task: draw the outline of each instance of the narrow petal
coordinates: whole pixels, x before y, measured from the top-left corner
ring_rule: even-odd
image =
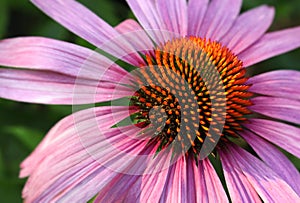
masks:
[[[274,8],[266,6],[261,6],[251,10],[244,13],[238,17],[232,27],[227,33],[221,40],[221,44],[222,43],[232,51],[237,54],[244,50],[260,38],[267,30],[270,26],[273,20],[275,12]]]
[[[203,186],[201,183],[200,173],[197,171],[199,170],[195,163],[195,159],[192,158],[194,157],[189,156],[187,159],[187,165],[186,163],[187,171],[187,177],[186,177],[188,188],[186,196],[187,198],[186,197],[187,202],[200,202],[202,198],[202,190]]]
[[[300,124],[300,101],[292,100],[283,98],[273,97],[267,97],[259,96],[261,97],[256,97],[250,100],[254,103],[254,105],[249,107],[249,109],[261,114],[274,118],[280,119],[286,121],[292,122],[298,124]],[[299,99],[297,95],[295,99]]]
[[[161,17],[161,18],[164,22],[166,26],[167,30],[172,32],[177,33],[181,36],[186,36],[187,34],[187,5],[186,0],[179,0],[175,1],[171,0],[166,0],[162,1],[157,1],[157,8]]]
[[[35,169],[39,163],[43,158],[45,152],[51,150],[55,151],[55,145],[69,139],[73,139],[73,137],[78,137],[79,134],[77,132],[83,125],[87,124],[86,128],[90,128],[96,131],[99,126],[105,129],[109,128],[119,121],[128,116],[128,107],[113,107],[110,106],[106,107],[100,107],[89,109],[75,113],[65,118],[59,122],[50,130],[46,136],[34,151],[21,165],[22,170],[21,171],[20,176],[23,177],[30,175]],[[112,112],[116,115],[112,119]],[[102,119],[102,122],[97,122],[97,121]],[[64,146],[61,150],[65,150]],[[63,155],[69,155],[64,153]],[[69,150],[74,150],[70,148]]]
[[[227,145],[228,151],[222,150],[221,154],[223,158],[222,164],[223,163],[227,162],[232,170],[236,170],[241,171],[246,178],[262,199],[265,202],[299,202],[300,198],[291,187],[270,168],[261,161],[249,153],[239,147],[235,146]],[[234,198],[232,202],[235,202]]]
[[[128,127],[122,128],[109,128],[113,125],[128,116],[128,110],[124,107],[100,107],[100,108],[85,110],[74,114],[64,119],[55,126],[49,133],[44,140],[28,159],[25,160],[22,164],[21,176],[30,175],[22,194],[27,202],[49,202],[54,201],[72,202],[76,201],[85,202],[94,196],[98,192],[109,184],[113,180],[120,175],[109,168],[105,167],[104,162],[107,161],[107,157],[116,157],[116,151],[112,148],[105,148],[104,144],[110,143],[126,148],[127,152],[133,151],[137,152],[143,148],[145,141],[141,140],[131,140],[128,136],[134,136],[138,133],[138,129]],[[123,167],[120,160],[119,161],[119,168],[128,167],[126,162]],[[115,111],[116,118],[111,114]],[[102,156],[104,159],[97,159]]]
[[[260,202],[260,199],[255,189],[248,180],[245,176],[242,171],[238,166],[237,168],[237,164],[235,161],[232,156],[228,156],[226,152],[225,154],[222,149],[219,151],[226,183],[227,186],[230,194],[231,200],[234,202]]]
[[[165,188],[160,200],[162,202],[169,202],[167,203],[176,202],[186,202],[187,200],[186,198],[188,186],[187,183],[187,179],[186,160],[184,156],[181,158],[170,168],[169,173],[168,180],[165,186]]]
[[[162,180],[165,182],[160,181],[160,184],[164,184],[164,189],[162,194],[160,198],[160,202],[189,202],[193,203],[200,202],[228,202],[228,199],[219,178],[209,160],[208,159],[201,161],[196,165],[194,157],[190,156],[191,157],[182,156],[176,163],[169,168],[167,178]]]
[[[127,94],[125,88],[117,94],[112,90],[116,89],[117,83],[128,73],[111,61],[97,53],[85,48],[70,43],[39,37],[19,37],[0,41],[0,65],[15,67],[20,69],[5,69],[3,67],[0,71],[0,96],[4,98],[27,102],[31,102],[49,104],[75,104],[92,103],[111,100],[111,99],[121,97]]]
[[[201,189],[202,189],[204,195],[202,197],[202,201],[199,202],[224,202],[224,203],[228,202],[228,198],[226,194],[223,186],[215,170],[209,160],[210,159],[205,159],[202,161],[200,161],[199,173],[202,178],[204,184],[203,184]]]
[[[188,3],[188,35],[191,36],[198,36],[198,35],[200,32],[202,23],[208,6],[208,0],[189,0]]]
[[[296,127],[292,126],[286,124],[268,120],[262,119],[250,119],[248,124],[244,124],[244,126],[253,132],[262,137],[270,142],[275,144],[298,157],[300,157],[300,145],[299,147],[300,139],[300,129]]]
[[[81,37],[94,45],[99,48],[109,53],[118,58],[124,59],[125,61],[134,65],[138,65],[138,62],[142,60],[138,54],[127,55],[129,53],[134,53],[134,50],[127,41],[118,40],[118,42],[114,42],[113,39],[121,35],[112,27],[99,17],[76,1],[72,0],[67,0],[63,1],[59,0],[31,0],[35,5],[52,18],[59,23],[77,35]]]
[[[166,42],[177,36],[181,36],[177,33],[175,33],[171,30],[168,30],[168,28],[165,23],[162,19],[158,10],[157,11],[157,6],[156,1],[152,0],[126,0],[134,14],[142,26],[149,35],[154,41],[157,44],[165,43]],[[170,8],[165,8],[168,9]]]
[[[263,36],[260,40],[256,42],[251,46],[247,49],[238,55],[239,57],[243,62],[245,67],[247,67],[255,64],[262,61],[270,58],[290,51],[296,49],[300,47],[300,38],[298,37],[300,34],[300,27],[294,27],[296,28],[292,28],[274,32],[269,33]]]
[[[254,134],[249,131],[244,131],[240,133],[242,136],[247,142],[255,151],[262,160],[275,172],[294,189],[297,193],[298,194],[300,194],[300,174],[296,167],[291,163],[287,157],[274,146],[267,141]]]
[[[247,81],[251,86],[249,90],[250,91],[259,94],[271,96],[275,97],[279,97],[288,99],[299,100],[300,98],[300,90],[299,85],[300,87],[300,73],[299,71],[291,70],[276,70],[278,71],[274,71],[265,73],[252,77]]]
[[[73,77],[53,72],[47,71],[25,70],[0,68],[0,97],[18,101],[35,103],[48,104],[87,104],[108,101],[126,96],[131,96],[129,89],[125,88],[121,89],[117,88],[117,84],[112,82],[102,82],[86,79],[77,79]],[[113,92],[116,88],[118,92]]]
[[[232,26],[240,11],[242,3],[242,0],[212,0],[210,3],[205,15],[202,27],[198,36],[201,37],[205,37],[216,41],[220,40],[222,36],[226,34],[227,32]]]
[[[170,167],[166,167],[168,168],[162,170],[158,172],[153,170],[154,168],[146,173],[148,174],[143,175],[140,190],[140,198],[141,202],[146,202],[150,199],[154,202],[159,202],[165,186],[168,180],[168,176],[170,169]],[[163,159],[161,161],[169,162],[172,157],[172,152],[168,153],[170,154],[165,154],[165,157],[159,157]],[[155,147],[156,151],[157,147]],[[137,188],[132,188],[135,189]]]
[[[129,19],[124,21],[114,28],[130,43],[138,52],[144,53],[142,54],[150,53],[154,50],[154,46],[151,40],[147,34],[143,29],[135,20]],[[145,65],[147,64],[142,64]]]
[[[79,77],[91,79],[99,79],[106,71],[113,70],[107,74],[106,73],[107,80],[116,80],[112,78],[119,78],[126,74],[126,71],[116,65],[111,61],[95,52],[86,48],[73,44],[57,40],[40,37],[19,37],[17,38],[6,39],[0,41],[0,65],[21,68],[37,69],[40,70],[51,71],[75,77]]]

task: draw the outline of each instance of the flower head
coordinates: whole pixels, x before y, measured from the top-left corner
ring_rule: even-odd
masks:
[[[8,99],[49,104],[91,104],[90,108],[75,113],[65,118],[52,128],[37,148],[22,164],[21,177],[30,176],[22,194],[27,202],[71,201],[87,201],[96,195],[95,202],[228,202],[230,198],[234,202],[298,202],[300,198],[300,174],[286,157],[277,149],[276,145],[300,158],[299,136],[300,130],[296,125],[300,124],[300,106],[299,95],[300,73],[292,70],[275,71],[255,76],[247,75],[248,67],[261,61],[300,47],[300,27],[266,33],[274,16],[274,9],[264,5],[239,15],[242,0],[167,0],[161,1],[143,0],[127,0],[139,23],[130,19],[113,28],[74,0],[31,0],[40,9],[70,30],[117,59],[116,61],[97,52],[65,42],[39,37],[24,37],[0,41],[0,64],[20,69],[4,68],[0,70],[0,96]],[[212,163],[222,164],[223,173],[218,175]],[[111,101],[111,106],[94,107],[93,103]],[[219,176],[224,176],[229,196]]]

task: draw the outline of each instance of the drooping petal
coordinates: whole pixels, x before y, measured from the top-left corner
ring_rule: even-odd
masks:
[[[249,109],[261,114],[274,118],[280,119],[286,121],[292,122],[298,124],[300,124],[300,101],[293,100],[289,99],[274,97],[267,97],[259,96],[261,97],[256,97],[250,100],[254,103],[254,105],[249,107]]]
[[[48,104],[90,104],[119,98],[127,96],[132,96],[128,88],[118,88],[116,83],[104,81],[102,82],[86,79],[77,79],[73,77],[53,72],[47,71],[8,69],[0,68],[0,97],[18,101],[35,103]],[[113,93],[116,88],[117,92]]]
[[[262,137],[270,142],[275,144],[289,152],[294,155],[298,157],[300,157],[300,148],[299,144],[300,140],[299,133],[300,135],[300,129],[296,127],[282,123],[277,122],[263,119],[250,119],[248,124],[244,124],[244,126],[253,132]]]
[[[208,6],[208,0],[189,0],[188,3],[188,35],[191,36],[198,36],[198,35],[200,32],[202,23]]]
[[[234,170],[241,171],[245,178],[239,180],[247,180],[252,186],[262,199],[265,202],[299,202],[300,198],[292,188],[280,177],[270,168],[260,160],[255,157],[249,153],[239,147],[226,144],[228,151],[224,149],[220,150],[222,163],[224,164],[229,163],[229,173],[234,173],[233,169]],[[239,192],[238,190],[234,192]],[[232,200],[235,202],[235,199]]]
[[[78,138],[77,130],[87,123],[86,127],[96,131],[99,125],[105,129],[109,128],[119,121],[126,117],[128,114],[128,109],[125,107],[110,107],[98,107],[93,109],[89,109],[75,113],[65,118],[56,124],[48,133],[42,141],[34,151],[21,165],[22,169],[20,175],[22,177],[28,176],[34,171],[38,164],[43,158],[45,151],[50,150],[55,151],[55,145],[69,139],[73,139],[73,136]],[[120,113],[115,115],[116,118],[112,117],[112,112],[116,113]],[[101,119],[104,121],[98,123],[96,122]],[[63,147],[61,150],[67,149]],[[70,148],[69,150],[74,150]],[[68,155],[64,153],[63,155]]]
[[[209,160],[207,159],[200,161],[197,167],[193,157],[182,157],[171,167],[169,171],[169,175],[167,179],[163,193],[160,200],[162,202],[206,202],[228,202],[228,199],[219,178]]]
[[[200,161],[200,166],[198,171],[200,176],[202,176],[202,183],[204,183],[204,187],[202,187],[202,190],[204,194],[202,197],[202,201],[199,202],[224,202],[224,203],[228,202],[228,199],[223,186],[215,170],[209,160],[210,159],[205,159],[202,161]]]
[[[209,5],[206,12],[201,28],[199,35],[199,37],[203,37],[216,41],[220,40],[223,35],[226,34],[233,24],[239,13],[241,8],[242,2],[241,0],[212,0]]]
[[[157,8],[162,20],[165,23],[167,30],[172,32],[177,33],[181,36],[186,36],[187,34],[187,5],[186,0],[179,0],[175,1],[171,0],[166,0],[162,1],[157,1]]]
[[[221,40],[222,45],[223,44],[236,54],[237,54],[244,50],[260,38],[267,30],[270,26],[273,20],[275,11],[274,12],[274,8],[266,6],[260,6],[260,7],[250,10],[244,13],[238,17],[232,27]]]
[[[187,179],[186,160],[184,156],[183,156],[170,168],[169,173],[168,180],[165,186],[164,192],[162,194],[160,201],[163,202],[183,202],[187,200],[186,198],[188,186],[187,183]]]
[[[299,89],[300,83],[300,73],[299,71],[291,70],[276,70],[278,71],[274,71],[261,74],[250,78],[246,83],[251,84],[249,91],[259,94],[272,96],[276,97],[280,97],[288,99],[299,100],[300,98],[300,87]]]
[[[159,202],[160,197],[164,187],[167,177],[169,169],[169,166],[161,168],[160,167],[165,165],[161,162],[167,163],[171,161],[172,153],[168,153],[163,155],[160,159],[156,159],[155,164],[149,164],[149,160],[153,159],[155,153],[159,145],[155,144],[152,144],[147,146],[143,152],[149,155],[148,158],[142,159],[136,159],[130,167],[137,168],[148,168],[141,174],[129,175],[125,174],[121,177],[116,177],[117,179],[112,180],[110,184],[100,191],[95,201],[98,202],[146,202],[150,199],[154,202]]]
[[[134,140],[132,139],[140,129],[130,127],[116,128],[109,128],[113,125],[128,116],[128,110],[124,107],[98,107],[100,108],[86,110],[74,114],[64,119],[55,126],[49,133],[44,140],[32,154],[22,164],[21,176],[25,176],[30,175],[23,192],[23,195],[26,201],[30,202],[34,201],[38,202],[59,201],[73,202],[78,201],[84,202],[90,199],[98,192],[109,184],[113,179],[123,173],[118,173],[110,167],[109,157],[113,160],[119,158],[122,154],[117,155],[117,148],[122,148],[126,149],[126,153],[141,151],[147,142],[142,140]],[[131,164],[120,160],[118,164],[120,168],[129,166]],[[106,147],[108,142],[116,148],[112,148]],[[111,115],[115,110],[115,116]]]
[[[220,152],[220,156],[227,187],[229,191],[231,199],[234,202],[260,202],[260,199],[254,188],[245,176],[240,168],[235,165],[237,165],[235,161],[232,156],[229,156],[221,150],[218,152]]]
[[[239,58],[243,61],[245,67],[247,67],[255,64],[264,60],[287,52],[297,48],[300,47],[300,38],[298,37],[300,34],[300,27],[294,27],[296,28],[291,28],[279,31],[272,32],[265,35],[259,40],[252,45],[246,50],[239,54],[238,53]]]
[[[168,174],[170,169],[170,167],[167,168],[158,172],[153,170],[147,171],[150,173],[143,175],[140,190],[140,199],[142,202],[146,202],[150,199],[155,202],[159,202],[162,193],[166,183],[167,183]],[[172,152],[162,157],[162,161],[169,162],[172,156]],[[137,188],[133,188],[133,190],[135,189]]]
[[[125,40],[119,40],[118,39],[116,43],[113,39],[120,36],[118,32],[112,27],[103,20],[96,15],[85,7],[76,1],[72,0],[67,0],[63,1],[57,0],[31,0],[35,5],[52,18],[59,23],[68,29],[97,47],[109,53],[118,58],[124,59],[125,61],[134,65],[138,65],[138,62],[142,60],[138,54],[134,54],[128,55],[128,53],[134,53],[134,48]]]
[[[242,136],[247,142],[255,151],[262,160],[271,168],[285,181],[298,193],[296,194],[300,194],[300,184],[299,186],[300,178],[300,174],[299,172],[287,157],[274,146],[267,141],[254,134],[249,131],[244,131],[239,133],[242,135]]]

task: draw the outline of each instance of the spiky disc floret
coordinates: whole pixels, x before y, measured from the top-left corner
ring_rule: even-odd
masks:
[[[203,144],[204,139],[209,138],[211,142],[215,142],[214,138],[211,136],[211,132],[219,133],[224,139],[229,136],[236,136],[236,132],[241,130],[241,122],[246,120],[245,115],[252,113],[246,108],[251,105],[249,99],[252,95],[248,90],[250,86],[245,84],[248,78],[245,77],[246,71],[241,61],[228,49],[217,42],[195,37],[189,37],[172,40],[163,45],[156,48],[152,55],[146,55],[145,58],[149,67],[141,67],[141,73],[136,81],[141,87],[132,100],[132,104],[138,107],[140,112],[140,118],[144,118],[146,125],[152,121],[152,125],[156,128],[157,136],[152,139],[160,142],[160,148],[166,147],[173,142],[176,137],[181,143],[182,148],[187,151],[198,154]],[[217,132],[220,130],[214,127],[225,118],[225,123],[222,132]],[[188,112],[182,107],[196,107],[196,111],[191,110]],[[157,113],[150,113],[151,109],[156,109],[161,108]],[[222,91],[217,91],[217,86],[222,86]],[[184,127],[185,133],[179,133]],[[180,100],[175,96],[180,95]],[[159,124],[164,120],[164,125]],[[217,71],[217,75],[212,73]],[[214,131],[209,131],[210,127]],[[225,109],[225,112],[220,109]]]

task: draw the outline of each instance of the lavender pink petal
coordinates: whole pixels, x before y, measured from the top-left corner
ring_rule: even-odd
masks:
[[[154,51],[154,45],[153,43],[147,34],[143,29],[136,21],[131,19],[127,19],[119,24],[115,28],[122,36],[124,38],[135,48],[135,50],[144,54],[148,54]],[[141,63],[145,66],[146,64]]]
[[[255,189],[248,180],[243,173],[243,171],[238,167],[236,162],[233,158],[233,156],[230,156],[223,152],[224,148],[219,150],[222,166],[225,178],[227,187],[228,188],[231,199],[234,202],[260,202],[260,199]]]
[[[228,169],[241,171],[245,178],[245,181],[249,182],[265,203],[266,202],[296,202],[300,201],[300,196],[279,176],[270,168],[260,160],[255,157],[241,148],[237,146],[226,144],[228,151],[224,150],[220,150],[221,154],[222,163],[224,164],[225,162],[229,164],[229,168]],[[235,173],[234,171],[229,173]],[[235,202],[234,198],[232,202]],[[239,192],[238,190],[234,192]]]
[[[300,173],[288,158],[273,145],[269,142],[262,138],[256,135],[249,131],[244,131],[240,133],[242,136],[247,142],[255,151],[262,160],[275,172],[294,189],[297,194],[300,194],[300,184],[299,186],[300,178]]]
[[[181,36],[186,36],[187,34],[187,24],[188,26],[187,19],[187,13],[188,13],[186,0],[179,0],[175,1],[171,0],[166,0],[162,1],[157,1],[157,9],[160,15],[160,17],[164,22],[166,26],[167,30],[172,32],[177,33]]]
[[[204,19],[205,14],[208,6],[209,1],[207,0],[189,0],[188,3],[188,35],[191,36],[198,36],[200,32],[202,23]]]
[[[113,92],[117,85],[111,82],[101,82],[85,79],[76,80],[76,78],[58,73],[47,71],[25,70],[1,68],[0,71],[0,97],[8,99],[12,99],[17,101],[47,104],[92,104],[98,102],[107,101],[131,95],[129,89],[125,88],[120,88],[117,92]]]
[[[251,99],[254,105],[249,107],[249,109],[253,111],[270,117],[298,124],[300,124],[300,102],[299,100],[293,100],[284,98],[274,97],[259,96]],[[297,95],[296,94],[296,99],[297,99]]]
[[[102,139],[100,128],[104,132],[108,130],[110,126],[119,121],[112,118],[112,107],[100,107],[100,108],[85,110],[72,115],[66,118],[59,123],[50,131],[46,137],[38,147],[22,164],[21,177],[30,175],[23,191],[23,195],[26,201],[53,201],[57,200],[74,201],[86,201],[93,197],[99,190],[107,185],[108,181],[114,178],[118,174],[108,170],[101,163],[94,159],[92,152],[99,153],[101,142],[98,141]],[[114,109],[119,113],[115,116],[120,120],[128,115],[125,107],[115,107]],[[120,136],[124,135],[117,129],[110,129],[110,136],[115,139],[114,136]],[[124,130],[124,133],[134,134],[134,129],[128,131]],[[86,137],[89,138],[89,143],[84,142]]]
[[[300,145],[299,147],[300,139],[300,129],[296,127],[286,124],[274,121],[267,120],[263,119],[259,119],[251,118],[249,123],[243,125],[245,126],[245,127],[256,134],[272,143],[273,143],[284,149],[294,155],[298,157],[300,157]]]
[[[274,97],[279,97],[294,100],[300,100],[300,87],[299,89],[300,83],[300,73],[299,71],[291,70],[276,70],[251,77],[246,83],[251,84],[249,91],[259,94],[266,95]]]
[[[96,15],[85,7],[76,1],[72,0],[67,0],[63,1],[59,0],[31,0],[34,4],[44,12],[66,28],[68,29],[97,47],[111,54],[116,57],[123,59],[127,62],[134,65],[138,65],[138,62],[143,60],[138,54],[127,55],[134,52],[134,48],[125,40],[118,39],[120,35],[117,31],[103,20]],[[113,40],[118,38],[117,42]]]
[[[299,39],[300,31],[300,27],[293,27],[295,28],[291,28],[279,31],[271,32],[266,34],[259,40],[252,45],[247,49],[238,55],[239,57],[243,62],[245,67],[247,67],[253,65],[262,61],[278,55],[282,54],[300,47],[300,37]]]
[[[221,43],[230,49],[233,53],[237,54],[244,50],[260,38],[267,30],[270,26],[273,20],[275,12],[274,8],[266,6],[260,6],[260,7],[250,10],[242,14],[237,18],[232,27],[221,40]]]
[[[200,32],[198,36],[207,38],[216,41],[220,40],[228,31],[232,26],[238,15],[240,11],[242,3],[242,0],[212,0],[209,5],[206,11],[206,13],[204,19],[202,23]]]
[[[19,37],[0,41],[0,65],[15,67],[19,69],[8,69],[2,68],[0,71],[0,96],[4,98],[27,102],[54,104],[74,104],[93,103],[103,101],[107,101],[117,97],[128,96],[128,90],[122,87],[118,93],[113,91],[118,85],[118,81],[122,79],[127,72],[113,62],[97,53],[85,48],[65,42],[41,37]]]
[[[97,77],[101,76],[105,77],[103,79],[111,80],[113,78],[119,78],[127,72],[116,65],[114,65],[112,61],[89,49],[70,43],[52,39],[41,37],[19,37],[17,38],[6,39],[0,41],[0,64],[3,66],[8,66],[12,67],[34,69],[47,71],[51,71],[75,77],[81,77],[89,79],[98,79]],[[109,70],[113,70],[108,74],[103,74]]]

